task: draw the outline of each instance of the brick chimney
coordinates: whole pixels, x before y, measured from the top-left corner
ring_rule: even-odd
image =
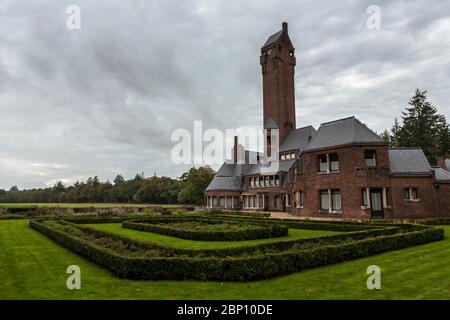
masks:
[[[234,140],[233,153],[233,162],[236,163],[237,163],[238,155],[238,136],[234,136]]]

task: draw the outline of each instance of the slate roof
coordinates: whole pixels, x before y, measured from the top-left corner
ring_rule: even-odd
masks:
[[[215,176],[211,182],[205,190],[205,191],[220,190],[240,191],[241,189],[240,178],[238,177],[229,177]]]
[[[352,117],[345,118],[329,122],[322,123],[318,130],[311,140],[305,150],[308,151],[330,147],[334,147],[352,144],[385,144],[384,140],[356,118],[352,116]]]
[[[390,169],[391,173],[404,174],[416,174],[431,173],[431,167],[423,152],[420,148],[398,148],[388,150]]]
[[[284,152],[286,151],[299,149],[299,150],[303,151],[312,137],[314,136],[316,132],[315,128],[311,126],[299,128],[291,132],[284,140],[280,146],[280,152]]]
[[[262,47],[263,48],[264,48],[272,44],[278,40],[282,35],[284,30],[281,30],[270,36]]]
[[[450,172],[439,167],[432,168],[433,171],[434,169],[436,181],[441,182],[450,182]]]

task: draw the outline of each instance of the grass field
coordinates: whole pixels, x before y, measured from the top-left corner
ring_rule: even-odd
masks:
[[[180,207],[180,205],[174,204],[165,204],[161,205],[149,204],[140,204],[118,203],[0,203],[0,207],[4,207],[17,208],[34,206],[41,207],[56,207],[69,208],[90,207],[103,208],[126,207],[141,207],[156,206],[160,207],[173,208]]]
[[[245,283],[186,281],[135,281],[118,279],[103,269],[61,247],[30,228],[27,220],[2,220],[0,224],[0,299],[450,299],[450,226],[445,226],[446,239],[442,241],[383,254],[297,273],[269,280]],[[373,291],[366,288],[366,267],[373,264],[380,266],[382,271],[382,289]],[[67,290],[66,285],[66,267],[74,264],[81,267],[82,290]],[[116,226],[106,225],[111,228]],[[137,233],[132,235],[137,238]]]

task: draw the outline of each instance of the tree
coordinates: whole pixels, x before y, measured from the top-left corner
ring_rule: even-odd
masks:
[[[437,157],[446,155],[450,147],[450,132],[449,127],[444,116],[438,113],[436,108],[428,101],[426,95],[427,91],[422,91],[416,89],[415,94],[408,102],[409,106],[402,113],[402,125],[400,125],[396,118],[389,137],[389,142],[391,147],[420,147],[432,165],[437,163]]]
[[[213,179],[215,174],[213,170],[209,166],[197,168],[192,168],[187,172],[182,175],[180,179],[182,183],[182,188],[178,196],[178,202],[182,203],[195,204],[199,204],[199,205],[203,203],[203,193],[206,188]]]
[[[391,137],[388,130],[385,129],[381,134],[381,136],[384,141],[390,145],[391,143]]]
[[[113,181],[115,185],[117,185],[123,183],[125,181],[122,175],[118,174]]]

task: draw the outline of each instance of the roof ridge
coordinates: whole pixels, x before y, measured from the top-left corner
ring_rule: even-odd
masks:
[[[311,128],[315,129],[312,125],[308,125],[306,126],[305,126],[294,129],[295,131],[298,130],[309,128]]]
[[[326,125],[336,123],[341,121],[348,120],[354,118],[356,119],[355,116],[350,116],[348,117],[342,118],[326,122],[321,123],[321,127],[322,125]],[[320,127],[319,128],[320,130]]]
[[[391,147],[387,150],[421,150],[423,151],[421,147]]]

